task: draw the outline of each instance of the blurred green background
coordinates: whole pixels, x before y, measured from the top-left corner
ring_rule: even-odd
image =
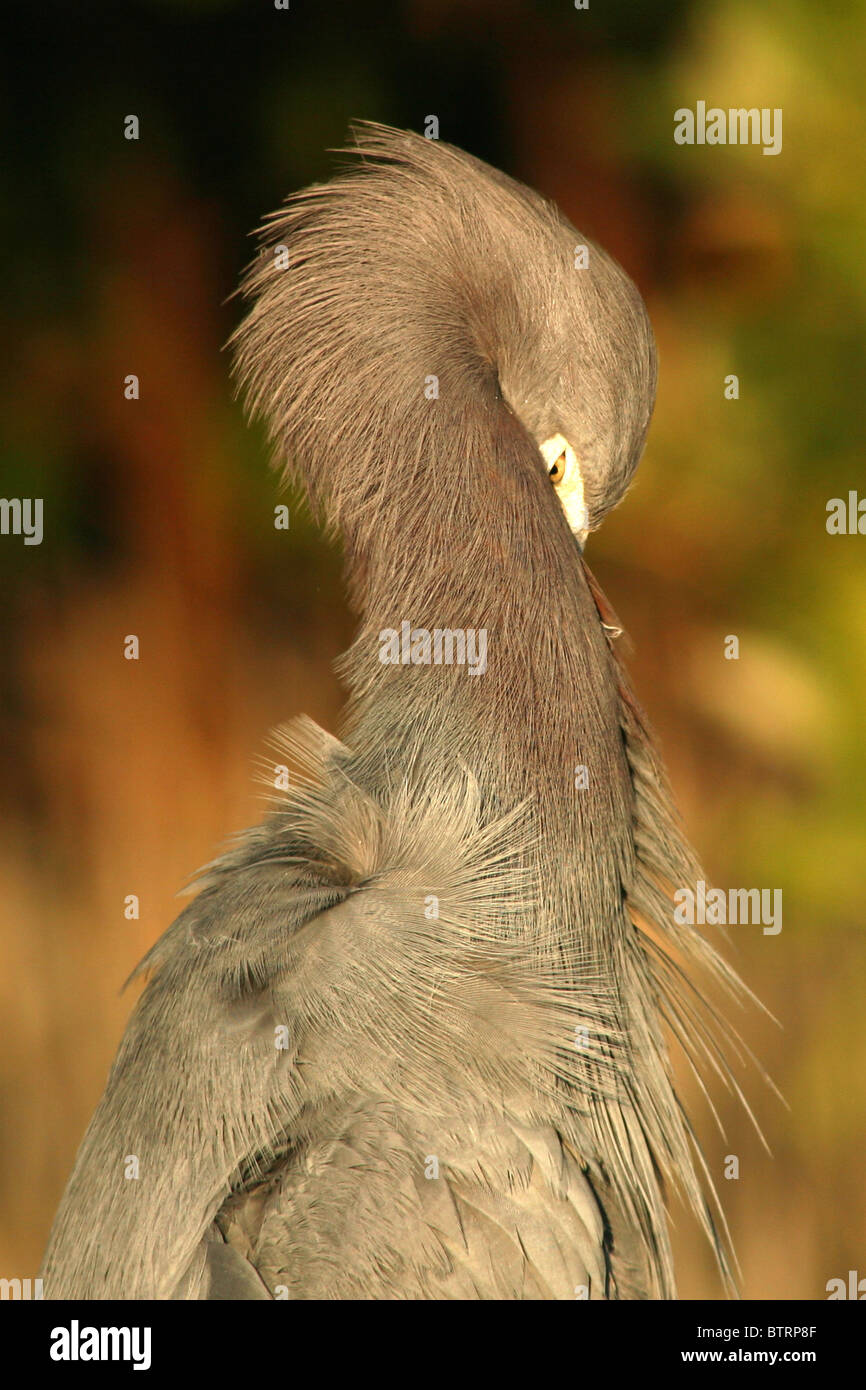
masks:
[[[0,536],[0,582],[2,1051],[0,1057],[0,1274],[35,1274],[54,1209],[132,1004],[119,985],[178,909],[173,895],[228,835],[263,814],[252,772],[270,727],[304,711],[336,730],[342,695],[330,665],[353,634],[336,554],[293,503],[291,531],[273,531],[274,485],[260,434],[244,428],[221,349],[240,311],[228,298],[252,249],[246,234],[297,185],[326,176],[352,117],[421,129],[428,113],[440,117],[441,135],[539,188],[621,260],[645,293],[659,342],[661,384],[646,454],[627,502],[591,540],[587,556],[634,641],[634,679],[658,731],[690,834],[717,884],[783,889],[783,932],[733,928],[734,962],[783,1026],[751,1013],[736,1021],[786,1097],[786,1109],[748,1068],[742,1081],[773,1149],[767,1156],[735,1101],[720,1097],[726,1138],[683,1078],[725,1200],[748,1298],[824,1298],[826,1281],[866,1267],[863,1175],[866,945],[863,932],[866,634],[865,537],[827,535],[826,502],[862,488],[866,345],[866,8],[843,0],[676,0],[663,6],[611,0],[580,13],[568,0],[416,0],[372,6],[168,1],[82,6],[75,17],[34,9],[4,43],[0,225],[3,258],[0,495],[45,498],[44,544]],[[673,144],[673,111],[696,104],[783,108],[783,151]],[[682,1295],[720,1297],[714,1266],[689,1218],[674,1205]],[[140,634],[142,660],[122,660],[123,637]],[[126,114],[140,116],[139,142],[122,138]],[[123,399],[127,373],[141,377],[140,401]],[[737,1182],[720,1176],[727,1153],[741,1158]],[[128,893],[141,895],[141,920],[123,918]],[[740,637],[740,660],[723,659],[727,635]],[[724,377],[739,375],[740,399],[725,400]]]

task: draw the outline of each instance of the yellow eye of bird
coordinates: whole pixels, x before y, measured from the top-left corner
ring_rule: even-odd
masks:
[[[564,450],[549,468],[549,475],[554,484],[561,482],[565,475],[567,458]]]
[[[540,443],[539,449],[569,524],[582,548],[588,532],[588,516],[585,502],[583,477],[580,463],[574,449],[563,435],[557,434]]]

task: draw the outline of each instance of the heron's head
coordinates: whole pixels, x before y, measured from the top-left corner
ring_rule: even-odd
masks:
[[[622,497],[639,459],[654,400],[656,361],[651,328],[638,290],[614,261],[577,231],[542,197],[455,148],[408,133],[364,124],[356,132],[355,161],[330,182],[297,193],[269,221],[261,250],[243,285],[254,306],[236,334],[237,368],[252,411],[266,418],[279,457],[304,478],[311,494],[367,564],[387,548],[392,573],[417,561],[419,534],[441,534],[452,548],[482,523],[514,533],[521,520],[563,525],[563,516],[580,543]]]
[[[576,231],[555,207],[530,190],[494,174],[503,201],[501,234],[512,246],[512,295],[499,294],[490,286],[489,351],[496,364],[502,397],[536,443],[571,527],[581,541],[622,498],[638,464],[653,407],[656,381],[656,355],[651,327],[640,294],[621,268],[600,248]]]

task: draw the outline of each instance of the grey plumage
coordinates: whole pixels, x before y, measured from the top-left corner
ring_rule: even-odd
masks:
[[[561,1297],[674,1297],[663,1183],[674,1181],[697,1212],[729,1273],[710,1183],[672,1083],[662,1024],[677,1034],[694,1065],[732,1082],[719,1029],[694,980],[701,974],[735,994],[743,988],[700,931],[674,923],[670,892],[702,876],[679,828],[659,761],[619,660],[606,607],[567,523],[539,446],[560,434],[579,456],[590,531],[622,497],[639,459],[653,404],[656,367],[651,330],[637,290],[599,247],[576,269],[577,232],[544,200],[457,149],[380,127],[360,127],[354,164],[329,183],[297,194],[272,218],[243,290],[253,304],[235,337],[237,369],[252,412],[266,419],[277,459],[304,480],[315,508],[342,538],[360,630],[341,667],[351,695],[342,743],[303,719],[282,733],[281,755],[297,772],[268,819],[204,872],[199,893],[139,966],[151,978],[130,1023],[55,1220],[43,1270],[48,1297]],[[461,664],[382,664],[380,634],[407,621],[416,628],[487,631],[488,669],[474,676]],[[138,1157],[139,1179],[124,1179],[124,1156]],[[588,786],[575,787],[575,766],[588,768]]]

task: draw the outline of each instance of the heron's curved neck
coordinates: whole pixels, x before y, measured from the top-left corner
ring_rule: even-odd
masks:
[[[353,775],[382,798],[403,781],[439,781],[458,765],[472,772],[493,815],[526,800],[533,806],[539,835],[548,847],[543,857],[547,894],[559,910],[590,923],[619,917],[622,881],[631,855],[631,785],[620,729],[617,691],[610,652],[576,547],[565,527],[549,526],[525,535],[489,530],[484,548],[446,546],[418,561],[418,571],[406,589],[371,587],[360,633],[342,664],[352,692],[346,740],[353,751]],[[593,854],[592,875],[580,873],[582,857]],[[584,901],[587,883],[595,901]]]

